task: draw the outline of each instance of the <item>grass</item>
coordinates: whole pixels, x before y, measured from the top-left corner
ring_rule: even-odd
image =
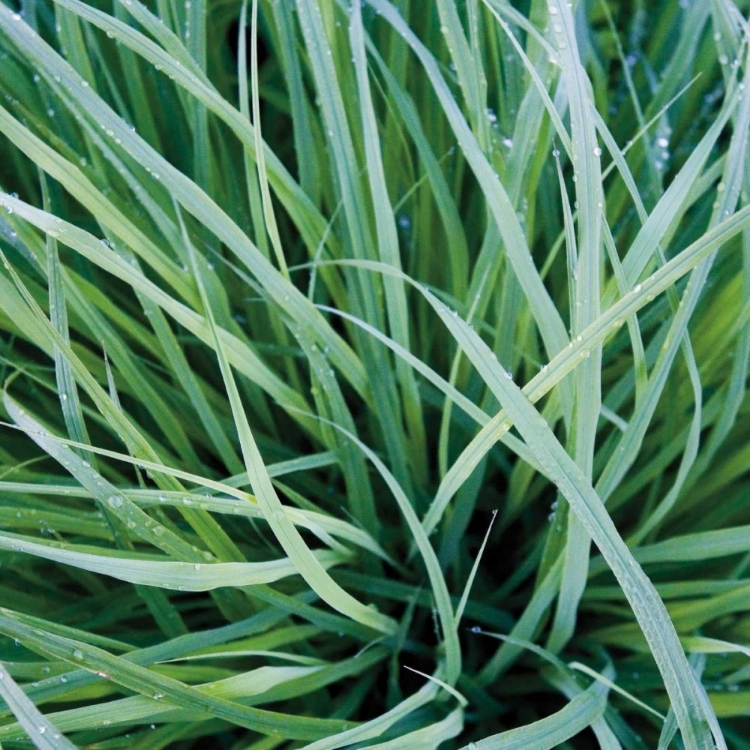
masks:
[[[676,0],[629,4],[608,0],[503,3],[499,0],[221,2],[6,0],[0,7],[0,421],[0,742],[4,748],[230,748],[234,750],[398,748],[750,748],[750,418],[750,187],[747,2]]]

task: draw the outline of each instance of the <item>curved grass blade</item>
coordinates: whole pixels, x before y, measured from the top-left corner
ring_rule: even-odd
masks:
[[[0,537],[0,548],[21,552],[111,577],[119,580],[146,586],[155,586],[182,591],[207,591],[222,587],[241,587],[274,582],[299,573],[288,558],[255,563],[194,563],[161,561],[151,556],[139,556],[131,552],[104,551],[94,554],[91,547],[49,542],[39,543],[27,537],[2,533]],[[338,552],[317,550],[314,554],[319,564],[326,569],[344,560]]]
[[[397,629],[397,624],[391,618],[364,605],[341,588],[326,572],[307,546],[303,538],[287,517],[282,504],[274,488],[251,430],[230,365],[225,353],[198,268],[194,250],[183,225],[183,235],[210,329],[240,442],[248,476],[260,508],[274,535],[308,585],[331,607],[357,622],[387,634],[393,634]],[[178,218],[183,222],[178,208]]]
[[[461,750],[526,750],[532,747],[536,750],[551,750],[575,736],[600,718],[606,706],[606,695],[596,683],[590,688],[573,699],[562,709],[550,716],[520,728],[500,733],[476,742],[469,743]]]

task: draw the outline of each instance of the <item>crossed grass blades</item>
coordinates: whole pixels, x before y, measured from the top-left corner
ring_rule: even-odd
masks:
[[[750,748],[750,501],[747,386],[750,355],[750,98],[743,89],[748,66],[748,3],[719,0],[644,3],[476,0],[170,2],[6,0],[0,6],[0,372],[2,383],[0,462],[0,741],[4,748],[309,748]]]

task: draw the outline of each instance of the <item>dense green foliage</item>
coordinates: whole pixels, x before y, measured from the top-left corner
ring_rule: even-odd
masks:
[[[4,0],[0,5],[0,574],[0,742],[3,748],[310,748],[750,748],[750,401],[747,396],[750,355],[750,97],[742,92],[749,65],[748,3],[725,0],[542,0],[260,0],[154,0]]]

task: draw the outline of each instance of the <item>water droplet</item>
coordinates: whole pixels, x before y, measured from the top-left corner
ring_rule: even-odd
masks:
[[[84,656],[83,652],[79,649],[75,649],[72,654],[74,659],[81,660],[85,657]]]
[[[602,149],[598,146],[594,148],[594,155],[598,157],[602,155]]]

